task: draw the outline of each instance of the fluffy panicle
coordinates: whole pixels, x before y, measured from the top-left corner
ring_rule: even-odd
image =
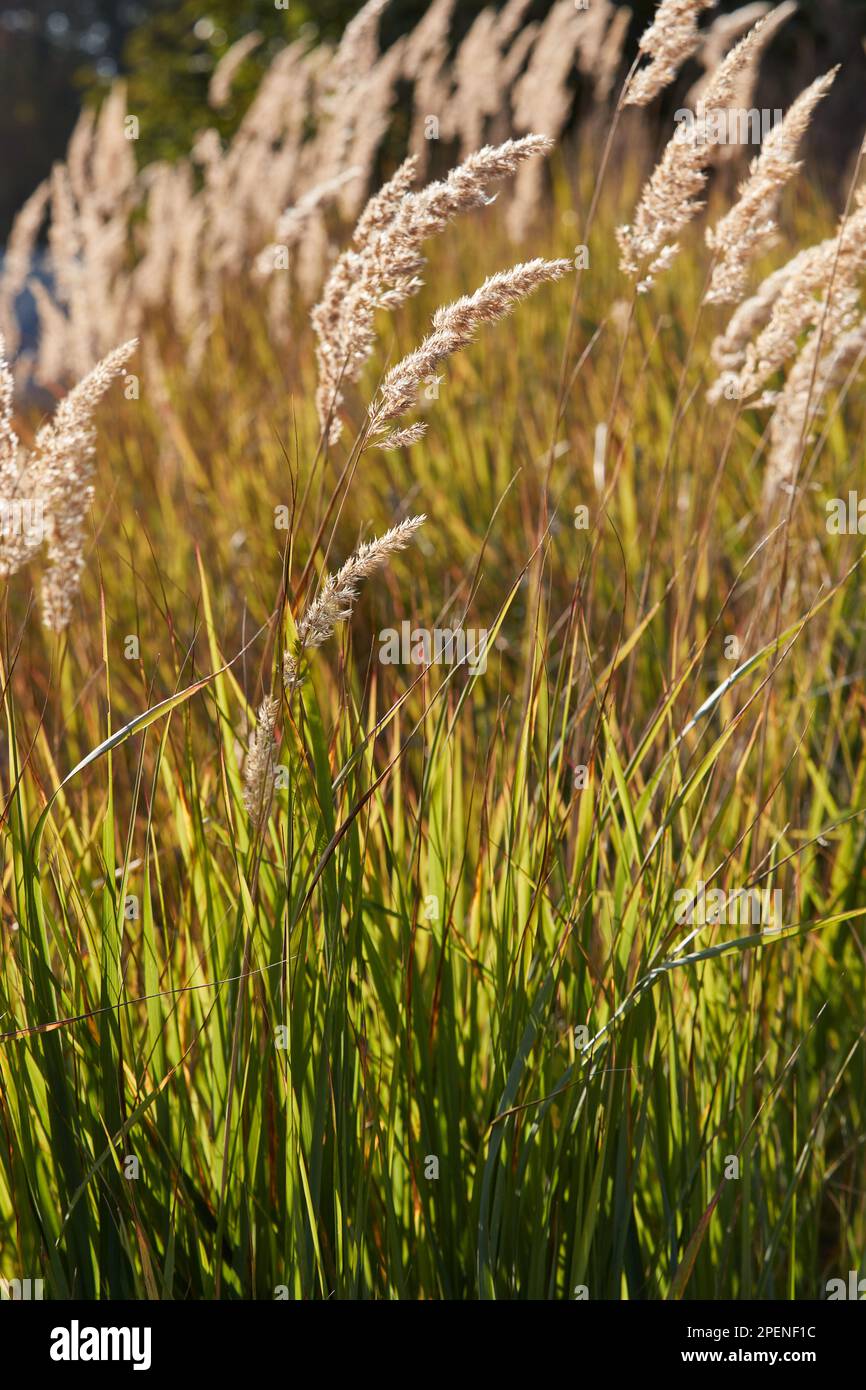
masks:
[[[655,276],[669,266],[679,250],[677,237],[703,205],[700,195],[705,187],[712,146],[708,140],[706,116],[705,111],[692,122],[680,124],[645,187],[631,225],[617,228],[622,270],[639,281],[638,290],[643,293],[652,285]],[[759,22],[728,54],[714,76],[706,95],[706,111],[727,106],[731,99],[737,75],[749,60],[752,48],[758,42],[763,21]]]
[[[531,8],[532,0],[508,0],[497,16],[497,23],[496,36],[501,49],[520,31],[527,11]]]
[[[392,87],[400,65],[393,52],[379,61],[379,22],[389,0],[369,0],[346,28],[334,54],[321,76],[317,106],[317,137],[310,147],[316,159],[317,181],[333,177],[348,163],[360,162],[353,146],[359,140],[364,143],[372,124],[379,128],[372,139],[376,147],[384,131],[381,122],[382,108],[389,106]]]
[[[440,134],[449,139],[459,139],[462,156],[483,144],[488,124],[500,112],[507,89],[506,73],[510,64],[509,47],[528,7],[528,0],[510,0],[501,13],[489,8],[482,10],[473,23],[455,56],[453,67],[456,89],[443,110],[444,121]]]
[[[171,281],[171,303],[175,320],[183,335],[189,340],[198,330],[206,330],[206,280],[200,255],[200,245],[205,233],[206,207],[199,198],[190,205],[184,224],[176,231]]]
[[[481,325],[499,320],[510,312],[516,304],[544,283],[561,278],[573,268],[569,260],[550,261],[536,259],[491,276],[475,292],[437,310],[433,320],[433,331],[418,348],[388,372],[370,411],[370,432],[374,439],[381,437],[387,425],[414,406],[420,385],[434,374],[444,360],[470,343]]]
[[[430,116],[445,111],[451,98],[451,83],[447,72],[450,28],[457,0],[433,0],[416,29],[409,35],[404,49],[402,72],[403,77],[414,85],[414,108],[409,150],[417,157],[419,176],[427,170],[432,142],[429,138],[427,124]]]
[[[373,541],[364,543],[337,573],[327,577],[318,596],[307,608],[297,625],[297,639],[294,650],[284,654],[284,682],[289,691],[301,681],[300,666],[304,650],[322,645],[331,637],[337,624],[349,618],[359,593],[359,584],[387,563],[391,555],[406,548],[427,517],[422,514],[406,520]]]
[[[12,348],[18,343],[12,303],[33,272],[29,262],[48,199],[48,279],[37,291],[41,335],[35,376],[46,386],[85,374],[121,337],[167,330],[179,339],[191,369],[201,362],[228,285],[269,265],[260,248],[297,238],[288,272],[269,283],[269,322],[278,342],[288,334],[290,291],[296,285],[311,303],[320,295],[332,256],[323,189],[331,187],[342,219],[357,220],[386,143],[408,102],[409,147],[421,179],[440,135],[462,149],[534,129],[557,136],[573,111],[576,89],[590,86],[596,99],[605,101],[614,80],[630,10],[605,0],[577,9],[573,0],[556,0],[542,22],[527,23],[529,0],[509,0],[480,14],[455,53],[452,38],[457,0],[432,0],[416,28],[380,53],[379,28],[386,0],[369,0],[334,48],[302,37],[275,54],[232,138],[225,143],[213,128],[198,134],[188,157],[169,166],[156,162],[137,170],[123,84],[116,84],[97,113],[83,112],[69,141],[66,160],[25,210],[10,243],[0,293],[0,323]],[[351,382],[372,348],[372,324],[381,293],[397,302],[415,284],[416,270],[401,285],[381,285],[368,256],[361,277],[349,266],[355,304],[339,326],[337,351],[323,339],[324,383],[319,394],[323,420],[339,410],[337,381]],[[540,206],[544,177],[516,143],[517,196],[513,199],[512,230],[524,229]],[[227,51],[211,77],[210,96],[218,111],[228,102],[239,66],[259,39],[250,33]],[[378,225],[371,215],[354,255],[384,235],[392,209],[381,210]],[[290,208],[288,236],[274,235],[279,209]],[[332,185],[351,166],[359,168],[358,178]],[[333,327],[332,304],[322,318]]]
[[[410,426],[390,432],[381,442],[381,448],[386,449],[394,449],[409,447],[418,442],[426,435],[427,425],[423,422],[416,422]]]
[[[111,383],[120,373],[137,346],[137,340],[131,340],[107,355],[60,403],[52,420],[40,429],[34,442],[34,451],[46,516],[48,570],[42,582],[41,598],[43,622],[50,629],[61,632],[68,624],[84,561],[84,523],[93,495],[92,480],[95,440],[92,413]]]
[[[640,52],[651,60],[648,64],[637,71],[630,84],[623,104],[645,106],[674,80],[683,64],[697,49],[701,41],[697,20],[701,12],[713,8],[718,0],[661,0],[652,23],[643,34],[639,43]]]
[[[573,107],[574,96],[571,84],[576,64],[583,76],[592,77],[599,73],[604,30],[609,8],[606,0],[600,0],[588,10],[577,10],[570,0],[556,0],[536,36],[525,70],[514,84],[512,100],[514,129],[521,131],[536,131],[554,141],[562,133]],[[533,162],[522,167],[517,176],[515,194],[508,212],[508,230],[515,241],[523,238],[532,219],[537,213],[543,190],[544,170]]]
[[[771,8],[770,0],[754,0],[730,13],[719,14],[710,25],[701,31],[699,45],[693,56],[703,69],[703,75],[688,92],[686,102],[693,106],[701,98],[710,74],[717,68],[734,42],[741,38],[757,21],[764,17]]]
[[[599,45],[594,74],[594,94],[597,101],[605,102],[610,98],[623,61],[623,54],[632,16],[629,6],[616,5],[613,10],[609,26]]]
[[[829,90],[838,71],[838,66],[815,81],[797,98],[782,122],[773,128],[763,143],[759,156],[752,162],[748,178],[741,187],[737,201],[716,227],[707,229],[707,242],[716,257],[710,288],[706,296],[706,302],[740,302],[747,286],[749,267],[756,254],[774,238],[777,230],[775,219],[780,192],[800,166],[796,159],[799,144],[809,125],[815,108]]]
[[[259,706],[257,726],[251,738],[244,766],[243,801],[246,810],[255,828],[260,830],[267,820],[276,774],[277,742],[274,736],[275,725],[280,706],[279,700],[266,697]]]
[[[538,131],[552,138],[558,137],[567,121],[573,102],[569,83],[576,61],[583,72],[591,69],[592,57],[596,50],[597,16],[606,12],[607,6],[593,7],[593,11],[578,11],[569,0],[557,0],[538,32],[525,71],[515,84],[512,101],[515,129]]]
[[[63,380],[69,368],[67,345],[68,321],[41,280],[34,277],[26,282],[35,302],[39,321],[38,377],[41,381],[55,383]]]
[[[311,222],[320,209],[332,201],[343,187],[357,178],[360,171],[357,167],[352,167],[313,187],[293,206],[289,208],[281,215],[276,228],[277,242],[269,245],[262,250],[255,264],[256,273],[260,276],[267,276],[279,266],[279,254],[296,246],[308,230]]]
[[[66,167],[72,191],[79,203],[86,199],[92,182],[92,162],[96,123],[96,111],[86,107],[81,113],[71,135],[67,150]]]
[[[340,169],[350,164],[359,167],[361,177],[343,190],[340,199],[340,211],[346,220],[355,219],[362,209],[372,180],[377,172],[378,154],[392,122],[397,99],[397,85],[401,77],[405,40],[400,39],[385,52],[375,66],[358,84],[353,94],[354,118],[336,165],[330,163],[326,153],[323,157],[323,168],[334,167]]]
[[[821,286],[821,299],[815,302],[810,314],[813,331],[798,353],[776,403],[770,429],[770,452],[765,484],[765,499],[770,502],[780,489],[798,476],[803,448],[809,440],[812,421],[821,411],[824,397],[842,382],[851,366],[859,364],[866,346],[859,283],[866,261],[866,193],[860,191],[853,215],[840,228],[833,250],[825,252],[826,279]]]
[[[805,345],[789,374],[771,420],[769,460],[764,482],[764,502],[769,505],[798,473],[801,451],[809,439],[810,427],[826,395],[843,384],[850,372],[858,369],[866,356],[866,316],[861,316],[860,320],[841,332],[826,350],[821,349],[831,334],[814,334]]]
[[[130,216],[141,192],[131,140],[126,138],[126,93],[121,82],[110,91],[96,120],[86,115],[79,120],[70,143],[68,163],[56,165],[50,179],[50,215],[48,239],[52,289],[36,296],[40,315],[39,380],[49,383],[59,379],[49,369],[61,363],[60,377],[87,373],[120,337],[138,329],[141,307],[134,297],[128,267],[130,252]]]
[[[737,73],[732,92],[727,104],[726,118],[730,129],[737,130],[741,118],[752,110],[762,56],[777,33],[798,8],[794,0],[784,0],[781,4],[771,7],[767,5],[749,5],[727,17],[731,22],[729,43],[743,31],[737,20],[745,21],[751,13],[755,20],[760,22],[759,34],[749,53],[748,60]],[[730,139],[712,146],[712,163],[719,164],[732,161],[739,156],[740,146],[738,140]],[[691,91],[686,100],[686,105],[696,107],[705,100],[705,95],[711,84],[715,64],[713,64]],[[759,15],[762,10],[766,17]]]
[[[92,497],[92,460],[95,450],[94,409],[138,344],[133,339],[107,356],[59,404],[52,419],[40,427],[29,455],[20,449],[11,428],[11,377],[3,359],[0,363],[0,461],[4,502],[26,500],[31,508],[38,509],[39,525],[26,534],[19,527],[4,526],[0,544],[0,574],[14,573],[46,539],[49,568],[43,580],[41,595],[43,623],[58,632],[68,625],[83,566],[84,522]]]
[[[307,119],[307,108],[312,79],[320,59],[317,54],[310,54],[305,40],[297,40],[278,53],[265,74],[241,122],[231,148],[232,162],[239,173],[245,158],[267,146],[271,155],[282,140],[294,141]]]
[[[318,387],[317,406],[322,429],[328,427],[330,442],[338,440],[343,426],[336,413],[343,401],[343,386],[357,380],[374,347],[374,319],[378,309],[393,309],[417,291],[421,283],[418,276],[425,263],[421,248],[426,239],[442,231],[454,216],[489,202],[487,187],[492,182],[512,175],[524,160],[546,151],[550,142],[543,137],[532,135],[494,147],[486,146],[457,167],[444,180],[431,183],[418,192],[406,192],[408,170],[404,164],[378,200],[374,214],[361,216],[368,231],[358,245],[339,258],[311,317],[317,340]]]
[[[317,404],[320,422],[324,430],[333,410],[329,433],[330,442],[336,442],[342,427],[335,413],[342,400],[341,383],[356,378],[373,346],[372,319],[377,306],[374,293],[375,266],[370,249],[377,246],[396,219],[400,207],[410,190],[417,162],[416,156],[410,156],[368,204],[357,223],[353,237],[354,247],[339,257],[330,273],[320,300],[311,312],[311,321],[316,335],[318,375]],[[361,311],[359,286],[368,284],[363,315]],[[352,320],[347,311],[349,300],[355,300],[355,316]],[[378,292],[383,293],[384,284],[380,284]]]
[[[798,475],[803,449],[809,438],[811,420],[820,410],[823,397],[841,381],[850,366],[862,358],[866,335],[860,302],[860,280],[866,264],[866,188],[856,191],[852,209],[842,217],[836,235],[803,251],[768,278],[753,297],[740,305],[725,333],[713,346],[713,359],[723,369],[707,396],[715,402],[723,395],[748,402],[753,406],[775,406],[770,428],[770,452],[764,490],[768,505]],[[771,377],[793,359],[781,392],[766,389]]]
[[[744,364],[749,345],[766,322],[783,287],[788,280],[799,275],[803,266],[814,260],[817,248],[806,248],[765,279],[752,296],[740,304],[732,316],[723,334],[716,337],[711,348],[712,360],[722,373],[707,392],[707,399],[715,404],[721,397],[727,384],[736,382],[737,375]]]
[[[579,26],[576,36],[576,60],[579,76],[591,87],[593,99],[601,104],[608,100],[622,62],[623,50],[633,12],[628,6],[614,4],[609,0],[594,1],[590,6],[576,9]],[[543,125],[535,128],[545,129]]]
[[[858,298],[857,281],[866,263],[866,189],[856,194],[854,210],[840,224],[837,235],[801,253],[790,263],[774,297],[768,320],[754,341],[747,345],[740,370],[724,372],[722,386],[729,394],[746,400],[756,395],[772,375],[798,352],[801,334],[823,322],[822,336],[828,344],[849,327],[852,309]]]
[[[418,157],[411,154],[399,167],[391,178],[378,192],[370,198],[356,225],[353,235],[353,243],[360,250],[371,243],[393,220],[404,198],[412,190],[418,167]]]
[[[0,335],[0,496],[5,499],[9,495],[17,481],[19,469],[18,464],[19,442],[13,427],[14,379],[6,358],[5,340]]]
[[[756,3],[749,3],[729,14],[719,15],[701,35],[701,42],[695,57],[705,71],[686,94],[686,104],[693,108],[704,99],[707,88],[716,69],[732,46],[737,41],[758,22],[763,20],[760,42],[753,51],[751,62],[743,68],[737,80],[736,106],[749,106],[757,74],[757,65],[763,52],[781,27],[798,8],[794,0],[785,0],[774,6],[763,0]]]
[[[4,340],[0,336],[0,576],[7,577],[22,567],[40,547],[43,538],[41,521],[37,507],[41,508],[43,502],[36,495],[37,481],[26,454],[22,449],[13,426],[14,380],[6,359]]]
[[[150,178],[147,199],[147,244],[143,255],[133,273],[136,295],[147,308],[164,304],[170,295],[177,231],[190,217],[193,198],[193,180],[191,166],[185,161],[175,166],[166,163],[154,169]]]
[[[208,98],[210,105],[217,109],[223,108],[229,101],[234,78],[245,60],[260,44],[263,36],[257,31],[251,31],[231,45],[216,65],[211,78],[208,91]]]
[[[439,132],[449,139],[459,137],[461,141],[460,154],[464,155],[483,143],[487,122],[497,109],[499,101],[499,67],[501,59],[498,41],[496,12],[485,8],[475,19],[457,52],[454,63],[455,91],[444,112],[446,119],[444,130]]]
[[[133,143],[126,135],[127,97],[125,83],[119,82],[113,86],[102,104],[93,134],[91,162],[90,199],[103,217],[107,219],[126,204],[136,180],[136,165]]]
[[[379,22],[390,0],[369,0],[347,26],[340,41],[328,79],[332,94],[338,96],[357,79],[358,73],[364,73],[374,66],[379,54]]]

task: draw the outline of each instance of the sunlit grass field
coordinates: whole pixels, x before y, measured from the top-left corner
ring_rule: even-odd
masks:
[[[0,1276],[42,1278],[49,1298],[814,1298],[861,1263],[866,1239],[864,1005],[866,806],[862,538],[827,532],[826,500],[846,496],[862,476],[863,396],[832,397],[805,458],[795,505],[761,509],[765,418],[730,401],[708,406],[709,343],[725,319],[700,304],[708,263],[698,230],[654,293],[637,300],[618,268],[612,229],[632,208],[641,180],[630,165],[609,176],[580,276],[544,289],[448,365],[425,405],[427,440],[399,453],[320,450],[311,333],[300,301],[288,349],[270,343],[263,300],[245,284],[230,294],[198,375],[189,374],[173,341],[132,361],[138,392],[114,388],[99,412],[98,483],[83,594],[63,640],[38,628],[27,572],[5,586],[0,1095]],[[243,752],[301,605],[360,542],[419,511],[429,517],[415,544],[368,584],[337,640],[310,655],[308,680],[281,704],[280,783],[264,834],[254,834],[241,804]],[[424,293],[382,327],[382,352],[352,404],[358,427],[384,367],[425,335],[432,311],[515,259],[497,204],[432,245]],[[381,663],[378,634],[405,621],[426,628],[462,625],[490,632],[486,671]],[[783,924],[678,924],[675,893],[699,887],[781,892]],[[555,204],[535,235],[531,255],[575,255],[598,151],[571,191],[560,159]],[[828,234],[835,215],[802,189],[783,220],[792,246]]]

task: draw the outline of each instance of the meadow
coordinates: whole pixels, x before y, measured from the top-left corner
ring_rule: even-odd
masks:
[[[852,170],[841,218],[780,138],[762,195],[779,201],[775,242],[758,198],[747,289],[727,304],[706,299],[727,242],[704,237],[737,202],[748,158],[715,168],[705,189],[693,143],[676,147],[648,213],[645,188],[655,154],[623,100],[625,68],[609,98],[537,157],[529,208],[513,203],[505,175],[424,245],[423,283],[374,300],[375,342],[327,360],[328,329],[299,288],[230,265],[187,323],[144,294],[127,329],[119,296],[114,338],[72,364],[76,380],[126,338],[138,338],[93,407],[60,418],[60,445],[27,403],[4,418],[3,482],[45,503],[50,553],[4,558],[0,1008],[0,1278],[43,1278],[47,1297],[175,1299],[812,1299],[862,1265],[866,1233],[864,588],[857,502],[863,447],[860,166]],[[824,248],[789,308],[787,354],[719,359],[731,309],[811,247]],[[383,632],[484,631],[485,662],[470,660],[382,659]],[[353,237],[341,206],[313,199],[325,278]],[[355,208],[374,244],[410,205],[400,196]],[[641,286],[661,205],[680,247]],[[770,922],[724,910],[747,895],[782,906]],[[491,302],[460,299],[516,264],[540,267],[494,284]],[[403,524],[408,530],[351,568],[360,546]],[[337,308],[367,264],[359,260],[338,280]]]

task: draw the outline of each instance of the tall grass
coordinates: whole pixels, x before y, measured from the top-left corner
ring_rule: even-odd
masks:
[[[752,401],[709,397],[711,344],[725,323],[704,297],[713,272],[699,230],[677,222],[679,259],[646,296],[620,273],[614,234],[635,209],[644,170],[613,145],[582,160],[572,175],[556,160],[554,195],[532,256],[562,257],[586,233],[575,284],[547,285],[473,344],[464,291],[514,259],[496,206],[475,212],[431,246],[424,286],[378,326],[386,348],[337,381],[359,438],[325,447],[331,421],[317,409],[314,332],[298,304],[287,336],[268,332],[268,289],[240,277],[227,285],[196,363],[170,327],[150,322],[137,374],[100,404],[93,526],[71,623],[57,634],[35,624],[25,573],[6,585],[2,649],[2,942],[0,970],[0,1278],[43,1278],[51,1298],[813,1298],[861,1262],[866,1226],[863,1180],[866,783],[861,537],[827,528],[825,503],[856,488],[864,411],[850,376],[833,387],[815,423],[806,407],[782,508],[768,500],[766,420]],[[452,300],[450,356],[422,394],[423,444],[371,449],[369,405]],[[487,665],[382,661],[381,633],[402,625],[485,630]],[[777,895],[782,919],[682,921],[681,907],[704,890]],[[787,197],[778,220],[793,247],[834,234],[831,209]],[[340,568],[362,543],[421,513],[425,527],[387,540],[377,562]],[[309,615],[325,575],[339,573],[327,622],[311,641]],[[19,422],[26,447],[40,422]]]

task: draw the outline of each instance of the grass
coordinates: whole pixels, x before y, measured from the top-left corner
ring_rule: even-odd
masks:
[[[568,331],[570,286],[546,289],[446,368],[424,443],[402,454],[367,454],[343,488],[344,453],[318,454],[310,332],[300,305],[287,350],[268,342],[262,303],[241,286],[228,300],[199,377],[189,377],[174,343],[163,343],[163,379],[142,365],[139,401],[115,391],[100,412],[99,480],[83,599],[66,639],[49,638],[29,611],[25,576],[9,584],[5,613],[0,1060],[0,1274],[45,1279],[47,1297],[176,1298],[813,1298],[861,1262],[866,1238],[863,869],[866,850],[861,539],[826,533],[824,500],[856,489],[864,409],[854,394],[830,407],[820,454],[806,462],[802,499],[776,533],[761,511],[763,417],[704,402],[710,339],[723,320],[698,307],[707,264],[695,235],[670,275],[634,310],[617,266],[611,228],[634,206],[636,174],[627,168],[609,182],[583,275],[562,423],[556,428],[557,382]],[[263,835],[253,835],[240,801],[242,748],[292,621],[278,600],[284,573],[292,602],[320,526],[329,555],[313,554],[314,576],[403,514],[429,514],[418,543],[366,586],[351,623],[312,659],[303,692],[283,702],[280,762],[287,770]],[[432,310],[515,258],[495,207],[432,247],[427,289],[382,336],[392,358],[422,338]],[[496,633],[485,673],[380,665],[376,633],[405,619],[430,628],[459,622]],[[675,893],[709,886],[781,890],[785,928],[676,924]],[[580,226],[564,186],[531,254],[564,254]],[[791,241],[804,245],[833,226],[817,198],[787,214]],[[603,492],[593,475],[597,424],[608,425]],[[355,402],[358,422],[384,358]],[[279,506],[290,509],[292,532],[274,528]]]

